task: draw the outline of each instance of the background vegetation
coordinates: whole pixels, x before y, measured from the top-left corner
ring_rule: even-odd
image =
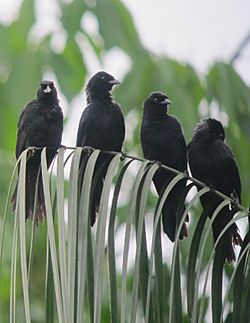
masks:
[[[129,12],[122,2],[116,0],[86,1],[75,0],[67,4],[58,0],[57,5],[59,9],[55,22],[56,26],[55,30],[39,34],[36,30],[37,18],[34,0],[24,0],[17,19],[9,25],[0,25],[0,38],[2,44],[0,54],[0,107],[0,213],[3,214],[9,183],[15,162],[14,154],[17,118],[25,103],[34,97],[39,81],[46,76],[56,80],[65,109],[65,127],[72,116],[74,104],[80,96],[83,107],[84,103],[82,90],[91,70],[91,62],[97,62],[102,67],[108,54],[115,51],[124,54],[130,63],[130,67],[126,72],[120,86],[115,92],[116,101],[120,103],[127,122],[127,132],[124,151],[142,157],[139,140],[139,134],[142,104],[146,96],[155,89],[166,92],[173,102],[171,112],[178,117],[182,124],[187,142],[190,140],[194,125],[203,117],[214,116],[220,119],[226,127],[227,142],[232,148],[238,161],[242,182],[242,205],[248,207],[250,198],[250,90],[235,70],[233,66],[225,62],[215,62],[204,75],[200,76],[192,66],[183,64],[164,56],[157,56],[143,47]],[[46,225],[37,227],[34,251],[31,294],[32,306],[32,322],[45,322],[44,299],[44,290],[46,247]],[[9,297],[11,254],[14,219],[9,206],[6,228],[3,261],[1,271],[1,313],[0,322],[7,322],[9,315]],[[185,278],[190,243],[200,210],[199,203],[193,208],[189,226],[190,236],[185,242],[180,244],[181,252],[181,270]],[[130,199],[126,190],[130,186],[125,184],[117,213],[117,232],[126,218],[128,210],[126,202]],[[18,323],[25,322],[20,278],[18,275],[17,304]],[[147,202],[147,214],[152,216],[156,200],[153,192]],[[109,322],[108,299],[103,307],[102,322]],[[91,17],[96,23],[96,31],[91,30],[85,22],[86,17]],[[165,273],[170,282],[170,259],[166,256]],[[212,243],[206,251],[202,266],[202,269],[210,256]],[[128,174],[128,184],[135,178],[135,169],[131,169]],[[229,278],[233,267],[226,265],[226,274]],[[76,128],[71,127],[66,133],[74,135]],[[131,286],[128,282],[128,291],[132,285],[133,270],[131,268]],[[167,244],[171,254],[174,246]],[[242,227],[242,235],[246,233],[246,227]],[[186,313],[186,305],[182,312]],[[184,314],[183,321],[187,319]],[[116,59],[115,53],[112,59]]]

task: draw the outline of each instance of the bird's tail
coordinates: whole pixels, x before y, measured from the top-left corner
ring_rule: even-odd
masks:
[[[91,197],[90,216],[90,220],[91,226],[93,226],[95,222],[97,214],[98,214],[100,201],[103,188],[104,179],[108,168],[109,162],[113,158],[107,155],[104,155],[104,153],[100,153],[97,160],[94,171],[92,180],[91,191]],[[83,179],[87,161],[88,161],[88,157],[83,151],[80,162],[79,177],[79,187],[81,193]]]
[[[93,191],[92,194],[91,218],[91,225],[93,226],[95,222],[97,214],[99,210],[99,206],[105,177],[108,169],[109,164],[112,158],[112,156],[106,155],[103,153],[101,153],[98,158],[97,161],[94,172],[92,184]]]
[[[29,219],[33,219],[33,211],[35,215],[35,219],[37,223],[43,221],[46,214],[45,209],[45,203],[44,198],[42,180],[40,175],[39,177],[37,186],[37,179],[39,172],[39,168],[35,167],[31,167],[28,165],[26,170],[26,174],[25,197],[25,216],[26,220]],[[17,205],[17,192],[18,182],[17,182],[12,198],[11,203],[12,201],[12,208],[14,212]],[[37,190],[37,195],[36,193]]]
[[[100,201],[103,187],[103,177],[99,177],[93,191],[93,194],[91,208],[91,217],[90,215],[91,226],[93,226],[95,222],[97,214],[98,214]]]
[[[12,209],[14,212],[16,208],[17,198],[17,188],[18,184],[17,183],[13,193],[11,200],[12,205]]]
[[[164,204],[162,211],[162,217],[163,229],[164,231],[172,242],[174,242],[176,238],[177,224],[178,200],[175,195],[170,192],[170,193]],[[185,222],[182,226],[181,231],[179,237],[181,240],[188,236],[188,232],[187,227]],[[180,210],[180,214],[183,214],[185,210],[185,206],[183,203]],[[187,216],[185,220],[187,222],[189,218],[187,214]]]
[[[236,223],[233,223],[226,231],[218,243],[216,250],[220,250],[225,260],[226,259],[227,259],[229,263],[233,261],[235,261],[235,255],[234,246],[236,245],[240,245],[242,244],[242,240],[240,235]],[[220,234],[225,227],[233,217],[236,211],[234,210],[230,210],[229,211],[227,207],[224,207],[217,216],[212,225],[213,234],[214,238],[214,242],[216,242]]]

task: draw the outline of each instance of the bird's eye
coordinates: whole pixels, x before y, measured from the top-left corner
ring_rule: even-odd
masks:
[[[154,102],[157,102],[159,100],[156,98],[154,98]]]
[[[102,76],[101,79],[104,80],[105,78],[105,76]]]

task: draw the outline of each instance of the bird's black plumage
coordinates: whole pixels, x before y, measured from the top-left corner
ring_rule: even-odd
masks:
[[[121,151],[125,133],[125,127],[124,118],[119,105],[114,102],[112,98],[111,91],[113,86],[120,83],[112,76],[105,72],[102,71],[95,74],[89,81],[86,87],[87,105],[82,114],[79,125],[77,136],[77,146],[83,147],[86,146],[90,146],[93,148],[108,151]],[[103,181],[107,171],[109,163],[113,156],[101,152],[98,157],[94,172],[94,177],[98,176],[97,184],[93,193],[93,197],[91,209],[91,223],[93,226],[99,207],[100,199],[103,186]]]
[[[193,135],[192,140],[188,146],[188,156],[191,173],[197,179],[230,197],[233,196],[240,204],[241,196],[241,183],[238,169],[235,158],[229,146],[224,142],[225,138],[225,135],[223,127],[221,123],[215,119],[209,118],[202,121],[196,128]],[[235,255],[233,247],[233,244],[241,244],[241,238],[238,232],[237,224],[233,224],[225,233],[222,239],[221,244],[225,254],[225,259],[227,258],[229,262],[235,260]],[[226,206],[220,211],[212,225],[213,229],[214,240],[216,241],[219,235],[223,229],[232,218],[238,209]],[[210,206],[210,218],[216,208],[223,200],[212,192],[211,192],[201,196],[201,201],[203,208]]]
[[[37,91],[37,97],[26,105],[19,118],[18,125],[16,147],[16,157],[17,159],[24,150],[29,147],[47,147],[47,163],[49,167],[57,151],[61,144],[63,125],[63,116],[57,96],[57,92],[53,82],[51,81],[42,81]],[[37,178],[39,173],[41,158],[41,151],[35,150],[34,154],[30,154],[27,161],[26,170],[26,219],[32,217],[34,205],[35,193]],[[43,192],[42,179],[39,175],[38,184],[38,193],[35,213],[36,221],[43,220],[46,213]],[[13,210],[14,210],[16,206],[17,185],[12,198]]]
[[[158,92],[154,92],[148,97],[144,103],[144,108],[140,135],[142,148],[144,155],[146,159],[159,161],[163,164],[181,171],[187,170],[186,144],[179,121],[174,117],[168,114],[168,105],[170,102],[168,98],[165,94]],[[171,241],[175,241],[176,229],[176,223],[178,200],[186,185],[186,180],[182,180],[176,184],[168,196],[162,210],[162,219],[164,232],[166,233]],[[174,177],[176,175],[162,168],[160,168],[156,173],[153,179],[154,184],[159,195],[165,187]],[[184,223],[180,236],[181,239],[187,236],[187,229]]]

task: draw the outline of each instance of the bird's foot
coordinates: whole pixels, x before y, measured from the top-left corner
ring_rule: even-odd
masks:
[[[83,148],[83,152],[87,153],[87,156],[90,156],[92,152],[94,152],[95,149],[93,147],[89,146],[84,146]]]
[[[31,146],[33,147],[29,147],[28,150],[28,157],[34,156],[35,152],[37,149],[37,147]]]
[[[158,165],[159,169],[162,165],[162,162],[161,162],[157,160],[152,160],[149,162],[153,165],[154,164]]]
[[[215,190],[215,189],[214,185],[211,184],[207,186],[209,187],[211,192],[214,192]]]
[[[190,177],[189,172],[188,170],[184,170],[183,173],[185,177],[185,178],[189,178]]]
[[[232,209],[236,208],[239,204],[239,200],[237,196],[233,193],[231,193],[230,196],[231,200],[232,200],[230,205],[230,209]]]
[[[59,149],[63,148],[64,150],[65,152],[67,148],[67,146],[63,145],[62,144],[61,146],[60,144]]]
[[[121,150],[121,154],[120,161],[126,160],[125,159],[127,156],[126,152],[122,151]]]

